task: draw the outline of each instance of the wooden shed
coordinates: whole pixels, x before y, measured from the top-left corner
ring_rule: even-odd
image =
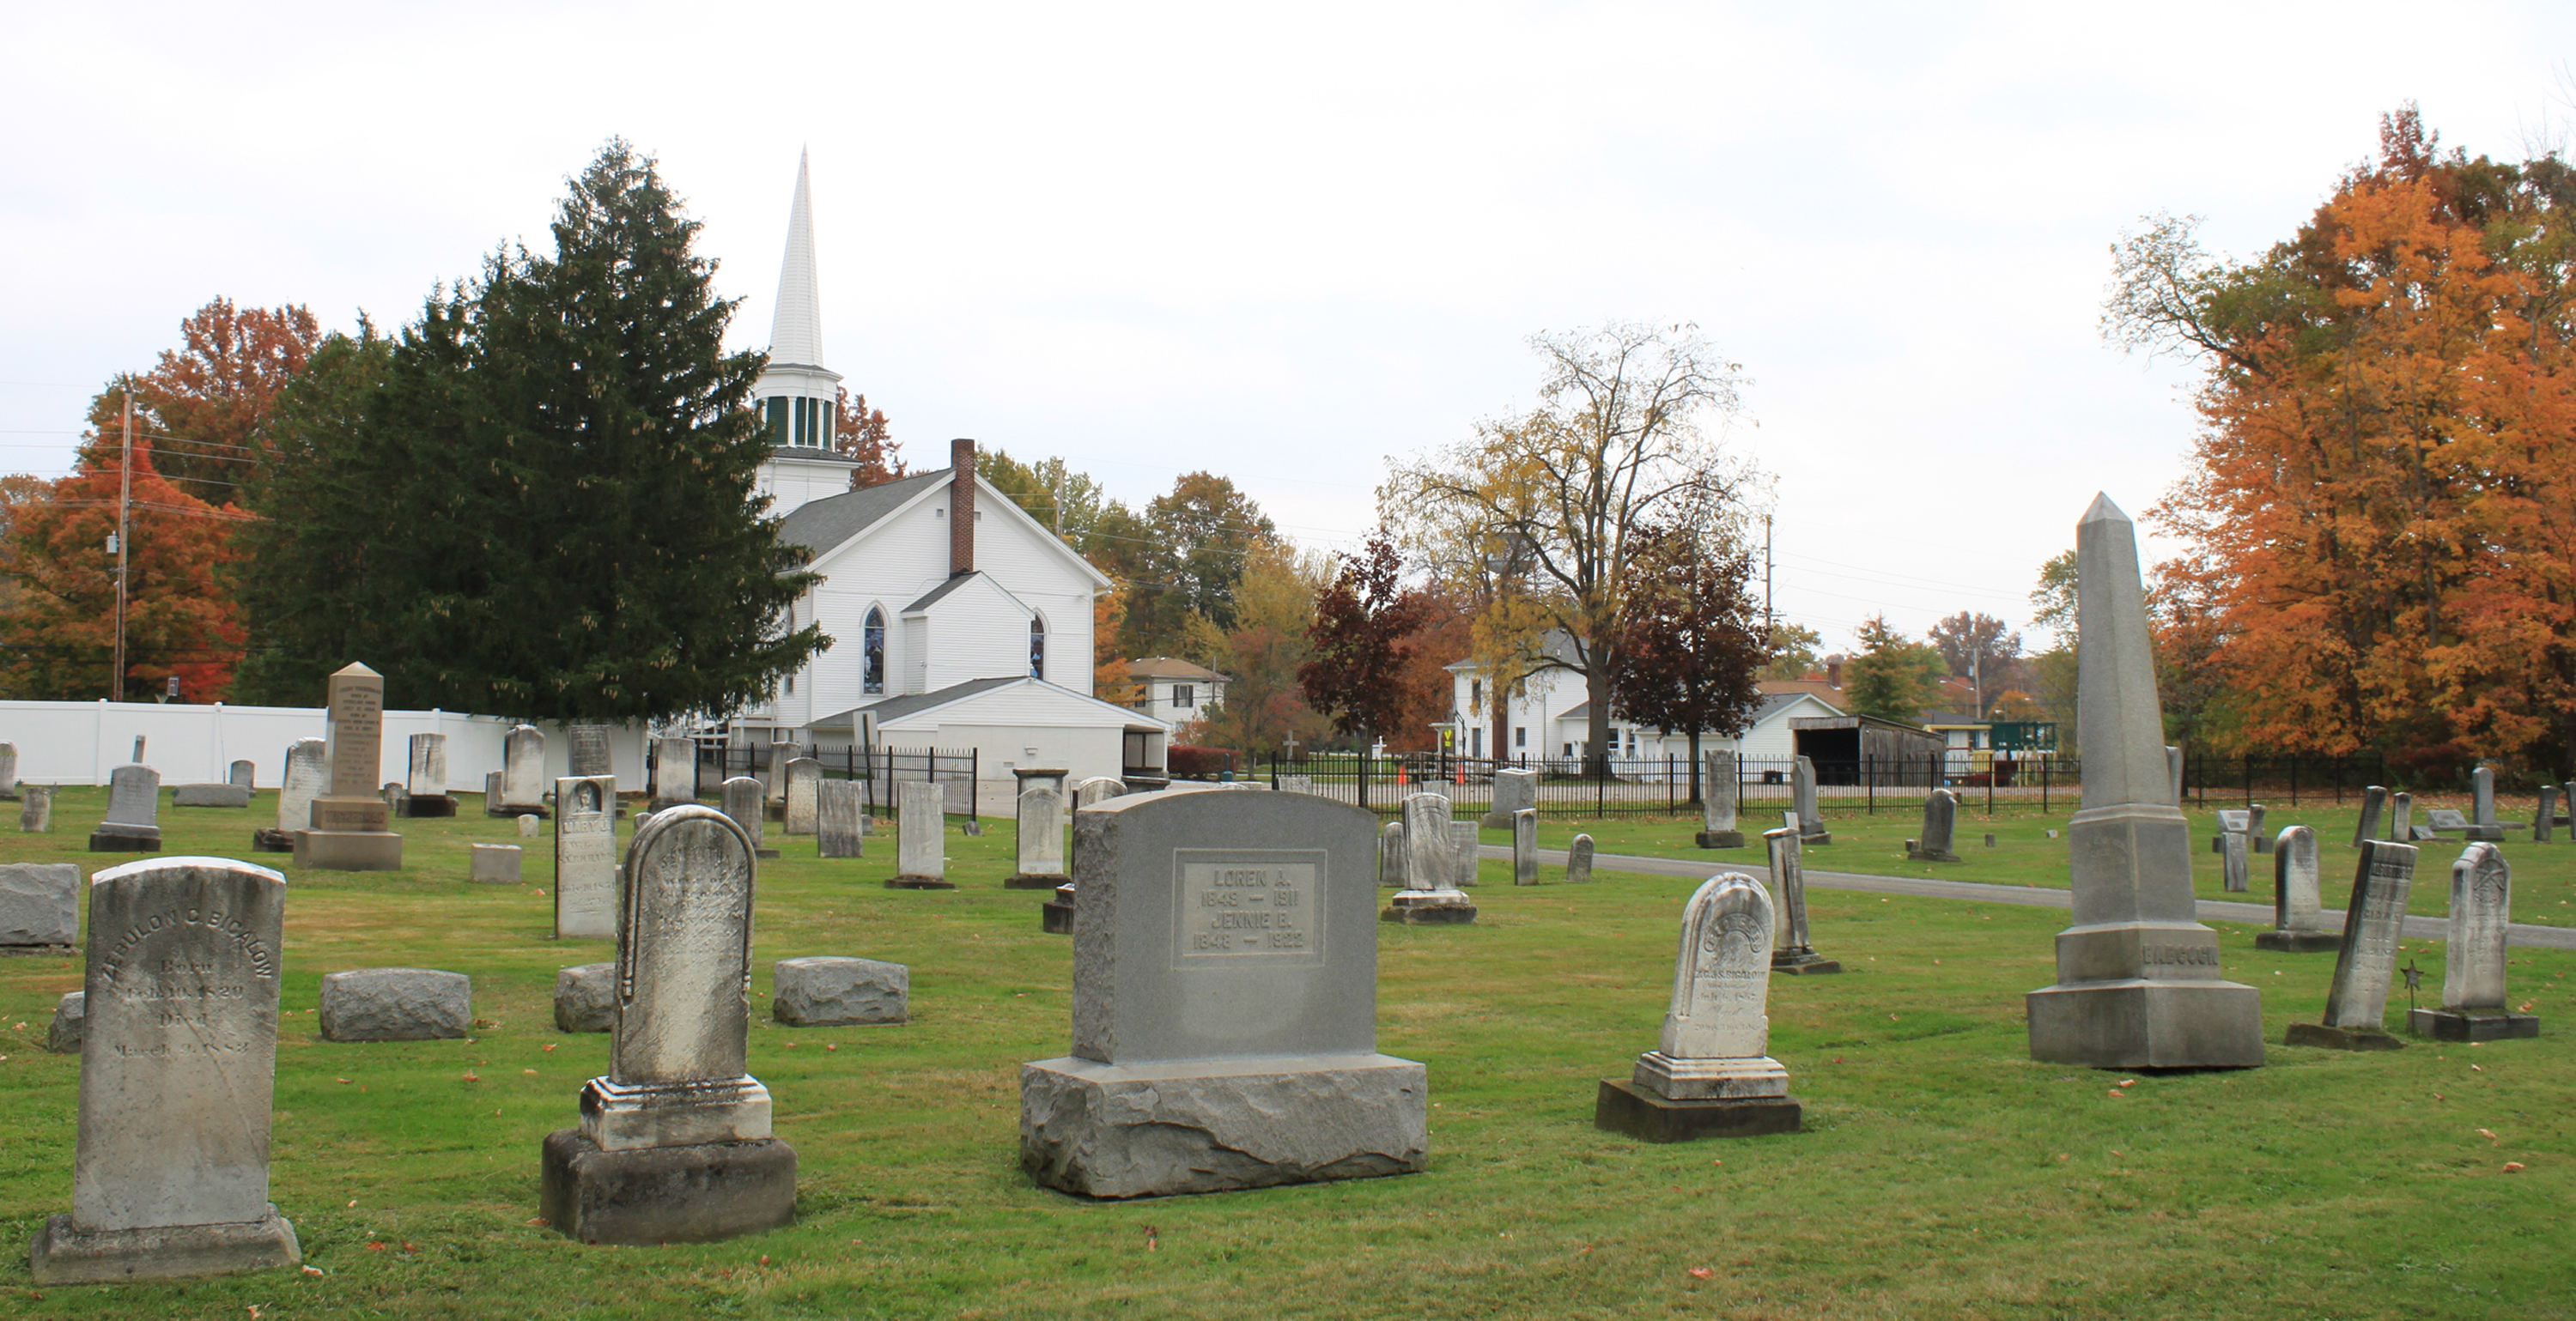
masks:
[[[1794,717],[1788,722],[1797,753],[1813,762],[1818,785],[1860,785],[1865,769],[1870,782],[1883,786],[1910,785],[1924,787],[1939,785],[1945,742],[1942,736],[1922,727],[1864,715]]]

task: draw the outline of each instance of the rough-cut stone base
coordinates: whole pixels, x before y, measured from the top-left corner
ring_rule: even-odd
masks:
[[[957,888],[954,883],[942,878],[899,875],[885,882],[885,887],[895,889],[934,890],[945,890]]]
[[[472,1022],[470,977],[451,971],[405,967],[348,970],[324,975],[320,983],[318,1013],[321,1039],[336,1042],[463,1039]]]
[[[1073,905],[1049,899],[1041,905],[1041,927],[1043,933],[1070,935],[1073,929]]]
[[[2414,1034],[2446,1041],[2478,1041],[2539,1037],[2539,1020],[2536,1016],[2498,1011],[2471,1013],[2419,1008],[2409,1011],[2408,1030]]]
[[[265,1220],[223,1224],[169,1226],[90,1233],[79,1232],[68,1213],[50,1217],[31,1242],[30,1261],[35,1284],[68,1285],[218,1275],[291,1266],[301,1262],[300,1247],[292,1224],[277,1216],[272,1205]]]
[[[1908,843],[1907,858],[1911,861],[1926,861],[1955,863],[1961,861],[1960,857],[1954,852],[1943,850],[1926,850]]]
[[[2216,980],[2196,981],[2128,979],[2056,985],[2026,994],[2031,1057],[2044,1062],[2116,1069],[2259,1067],[2263,1062],[2264,1045],[2258,991],[2248,986]]]
[[[1016,873],[1004,879],[1004,887],[1010,889],[1051,890],[1070,881],[1070,876],[1062,874],[1040,874]]]
[[[260,829],[253,832],[252,851],[256,853],[292,853],[294,848],[292,836],[286,831],[275,829]]]
[[[2286,1030],[2285,1045],[2356,1051],[2377,1051],[2403,1049],[2406,1043],[2391,1034],[2360,1029],[2340,1029],[2317,1024],[2294,1023]]]
[[[1839,961],[1824,958],[1811,950],[1794,951],[1774,951],[1771,971],[1776,974],[1793,975],[1816,975],[1839,974],[1845,971]]]
[[[1026,1063],[1021,1072],[1021,1151],[1023,1168],[1040,1184],[1089,1197],[1117,1198],[1209,1192],[1418,1172],[1427,1167],[1427,1069],[1419,1062],[1372,1054],[1119,1067],[1071,1057]]]
[[[1473,905],[1444,905],[1440,906],[1399,906],[1386,908],[1381,914],[1381,921],[1409,924],[1472,924],[1479,910]]]
[[[408,818],[452,818],[457,814],[457,800],[451,795],[412,795],[404,803],[401,816]]]
[[[1745,837],[1741,831],[1700,831],[1695,834],[1696,847],[1707,849],[1729,849],[1746,847]]]
[[[294,832],[296,865],[315,869],[349,871],[381,871],[400,870],[402,866],[402,836],[394,832],[300,830]]]
[[[2328,932],[2267,930],[2258,932],[2255,937],[2256,948],[2268,951],[2298,953],[2339,951],[2341,941],[2340,933]]]
[[[123,827],[113,828],[104,827],[89,836],[89,852],[159,852],[163,846],[158,829],[137,830]]]
[[[1813,834],[1808,834],[1801,837],[1802,846],[1815,846],[1830,845],[1833,841],[1830,832],[1820,831]]]
[[[1803,1104],[1794,1098],[1783,1096],[1722,1100],[1673,1101],[1638,1089],[1626,1080],[1601,1080],[1596,1102],[1595,1128],[1658,1143],[1680,1142],[1705,1137],[1740,1137],[1797,1132],[1802,1124]]]
[[[616,1015],[615,990],[615,964],[611,961],[559,968],[554,991],[554,1018],[558,1030],[569,1033],[611,1031]]]
[[[540,1214],[556,1230],[582,1243],[639,1245],[716,1241],[787,1226],[794,1220],[797,1157],[787,1143],[774,1139],[606,1152],[572,1128],[553,1132],[543,1141]]]

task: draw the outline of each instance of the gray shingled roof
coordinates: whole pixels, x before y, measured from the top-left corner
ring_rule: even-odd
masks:
[[[954,575],[925,595],[903,608],[901,613],[908,614],[924,611],[974,578],[983,575],[972,572]]]
[[[810,555],[819,555],[850,540],[929,487],[948,478],[953,470],[942,468],[812,501],[787,514],[780,532],[781,541],[806,548]]]
[[[894,697],[867,707],[857,708],[817,722],[821,724],[852,715],[862,710],[872,714],[880,723],[946,704],[996,688],[1021,682],[1025,675],[972,680],[931,692]]]

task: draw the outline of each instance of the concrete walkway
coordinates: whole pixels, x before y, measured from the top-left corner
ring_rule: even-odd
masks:
[[[2071,890],[1921,878],[1878,876],[1818,870],[1811,866],[1803,872],[1807,886],[1887,894],[2011,904],[2072,910]],[[1718,852],[1706,862],[1595,852],[1595,869],[1705,879],[1725,871],[1741,871],[1761,879],[1767,867],[1756,851]],[[2197,909],[2200,919],[2269,925],[2274,918],[2269,904],[2200,900]],[[2515,923],[2508,928],[2511,945],[2576,950],[2576,929]],[[2448,919],[2409,915],[2403,934],[2415,939],[2444,939],[2448,935]],[[1481,846],[1480,858],[1510,862],[1511,850],[1506,846]],[[1562,869],[1568,859],[1565,851],[1541,849],[1541,863]],[[2334,910],[2320,914],[2326,930],[2341,931],[2344,915]]]

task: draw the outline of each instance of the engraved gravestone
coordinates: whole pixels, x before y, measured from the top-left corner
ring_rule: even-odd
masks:
[[[1537,804],[1538,771],[1525,768],[1503,768],[1494,772],[1492,783],[1492,807],[1479,822],[1483,827],[1497,829],[1508,828],[1512,813],[1525,808],[1535,808]]]
[[[1424,1065],[1376,1053],[1374,817],[1359,809],[1310,795],[1205,793],[1122,797],[1076,813],[1072,1052],[1021,1067],[1021,1164],[1042,1185],[1097,1198],[1167,1195],[1420,1171],[1427,1161],[1427,1080]]]
[[[2250,813],[2222,813],[2222,819],[2232,816],[2237,819],[2220,837],[2223,860],[2223,889],[2229,893],[2248,893],[2250,882],[2249,837]]]
[[[2404,1043],[2384,1031],[2385,1005],[2393,977],[2418,851],[2413,845],[2368,839],[2363,844],[2342,933],[2337,939],[2338,956],[2321,1024],[2293,1023],[2288,1029],[2284,1044],[2348,1050],[2400,1049]]]
[[[1451,826],[1453,865],[1455,869],[1455,884],[1462,888],[1477,886],[1481,844],[1480,828],[1475,821],[1457,821],[1453,819]]]
[[[2025,996],[2032,1058],[2051,1063],[2122,1069],[2248,1067],[2261,1065],[2264,1047],[2258,991],[2222,979],[2217,934],[2196,921],[2189,822],[2174,803],[2132,523],[2106,496],[2098,497],[2079,523],[2077,623],[2079,741],[2084,755],[2082,806],[2069,824],[2072,924],[2056,938],[2057,982]]]
[[[613,939],[616,935],[618,866],[615,832],[616,779],[612,776],[559,777],[555,782],[554,857],[555,935],[559,938]]]
[[[1594,842],[1588,833],[1578,833],[1571,841],[1568,852],[1567,883],[1572,884],[1589,884],[1593,878]]]
[[[244,790],[255,790],[256,769],[255,762],[245,759],[239,759],[231,762],[228,768],[227,783]]]
[[[789,761],[784,769],[785,785],[782,819],[783,833],[789,835],[811,835],[817,833],[817,790],[822,778],[822,763],[814,758],[797,758]]]
[[[2412,798],[2411,793],[2400,791],[2392,794],[2392,809],[2390,839],[2394,841],[2405,841],[2412,839],[2413,829],[2411,820]]]
[[[14,743],[0,741],[0,800],[15,799],[18,795],[18,755]]]
[[[1740,776],[1737,754],[1730,750],[1710,750],[1705,753],[1703,769],[1703,824],[1695,842],[1701,848],[1743,848],[1745,842],[1738,820]]]
[[[294,1230],[269,1202],[269,1152],[279,998],[278,965],[286,878],[268,869],[211,857],[140,860],[92,876],[72,1212],[51,1217],[36,1235],[29,1254],[36,1284],[55,1285],[216,1274],[292,1265],[301,1259]]]
[[[1403,857],[1404,825],[1400,818],[1382,823],[1379,834],[1378,865],[1379,884],[1383,887],[1403,888],[1405,869]]]
[[[1414,924],[1472,924],[1478,909],[1457,885],[1456,832],[1452,830],[1452,801],[1442,794],[1425,792],[1408,795],[1402,803],[1404,887],[1391,897],[1381,919]]]
[[[654,742],[653,796],[651,810],[658,812],[668,807],[696,801],[696,745],[694,739],[684,736],[663,736]]]
[[[505,734],[501,778],[502,814],[514,816],[543,812],[543,794],[551,784],[546,772],[545,734],[532,726],[522,723]]]
[[[567,727],[569,775],[581,778],[610,776],[614,774],[613,753],[611,745],[612,730],[609,726],[596,724],[578,724]]]
[[[778,856],[777,852],[764,846],[765,811],[760,783],[755,777],[737,776],[724,780],[721,790],[722,812],[743,828],[757,858],[773,858]]]
[[[1514,884],[1526,886],[1539,884],[1539,865],[1537,835],[1537,812],[1535,808],[1521,808],[1511,815]]]
[[[1959,862],[1954,843],[1957,808],[1956,794],[1945,788],[1936,788],[1926,797],[1923,814],[1922,838],[1917,842],[1909,842],[1907,857],[1911,860]]]
[[[21,789],[23,800],[20,815],[22,833],[47,833],[50,829],[51,788],[46,786],[24,785]]]
[[[297,865],[344,871],[398,870],[402,865],[402,837],[388,829],[389,807],[378,794],[382,735],[383,677],[363,664],[353,663],[330,675],[328,688],[329,728],[329,791],[312,799],[308,828],[292,831]]]
[[[898,831],[898,874],[886,883],[889,888],[948,889],[955,886],[945,878],[944,787],[929,781],[902,781],[897,786]]]
[[[2250,852],[2257,854],[2268,853],[2271,841],[2270,835],[2266,833],[2266,804],[2250,804],[2245,832]]]
[[[406,775],[404,786],[407,792],[398,810],[404,818],[452,818],[456,811],[456,800],[447,790],[446,735],[437,733],[409,735],[406,746]]]
[[[157,821],[159,775],[151,767],[130,764],[111,771],[109,805],[102,825],[90,835],[89,848],[91,852],[155,852],[161,848],[161,836]]]
[[[1794,809],[1797,815],[1799,828],[1807,843],[1830,844],[1832,839],[1823,826],[1818,808],[1816,772],[1812,760],[1804,755],[1795,758],[1792,776]]]
[[[2506,977],[2511,903],[2511,873],[2502,851],[2492,842],[2471,842],[2452,865],[2449,922],[2441,1009],[2416,1008],[2409,1012],[2409,1031],[2445,1040],[2472,1041],[2538,1036],[2539,1019],[2510,1010]]]
[[[2472,770],[2473,828],[2465,835],[2470,841],[2501,840],[2502,833],[2496,818],[2493,767],[2481,765]]]
[[[764,802],[783,805],[786,790],[786,767],[797,757],[798,745],[785,739],[777,739],[761,751],[759,777],[764,789]]]
[[[2557,786],[2545,784],[2538,789],[2536,810],[2533,825],[2533,843],[2551,842],[2557,810]]]
[[[794,1216],[796,1159],[793,1150],[773,1136],[771,1094],[746,1070],[755,867],[751,837],[730,816],[699,804],[668,808],[639,829],[627,854],[621,888],[615,1011],[609,1074],[589,1081],[580,1096],[581,1126],[553,1132],[542,1143],[541,1216],[556,1229],[580,1242],[630,1244],[713,1241],[786,1225]]]
[[[1016,807],[1016,871],[1003,882],[1007,888],[1051,890],[1070,881],[1065,854],[1063,792],[1068,772],[1061,769],[1019,769],[1014,772],[1019,785]]]
[[[2376,837],[2384,813],[2387,794],[2385,786],[2371,785],[2364,789],[2362,802],[2352,843],[2356,849],[2365,841]]]
[[[818,856],[824,858],[861,858],[864,851],[862,786],[857,780],[825,779],[817,787],[817,824]]]
[[[2275,928],[2255,933],[2258,948],[2282,952],[2313,952],[2340,948],[2341,936],[2324,928],[2320,902],[2320,866],[2315,833],[2306,826],[2291,826],[2280,832],[2273,851],[2275,878]]]
[[[1603,1080],[1596,1096],[1595,1127],[1658,1142],[1797,1131],[1802,1115],[1802,1104],[1789,1097],[1786,1067],[1768,1055],[1767,997],[1776,920],[1769,894],[1749,876],[1733,872],[1704,882],[1686,904],[1671,1001],[1657,1048],[1640,1056],[1629,1080]]]
[[[1775,913],[1774,943],[1771,958],[1774,971],[1792,975],[1838,974],[1844,970],[1838,961],[1825,958],[1813,949],[1803,882],[1803,839],[1796,830],[1785,828],[1765,833],[1772,876],[1770,891]]]

